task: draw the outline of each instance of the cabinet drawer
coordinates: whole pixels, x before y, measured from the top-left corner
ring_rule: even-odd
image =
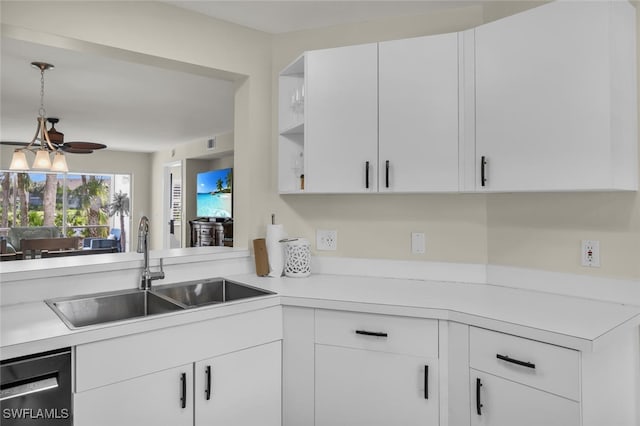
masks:
[[[317,310],[315,325],[315,343],[402,354],[424,356],[434,358],[438,358],[438,320],[428,320],[415,318],[324,310]]]
[[[580,371],[579,352],[561,347],[514,336],[478,328],[470,327],[470,366],[475,369],[487,372],[520,383],[580,402]]]

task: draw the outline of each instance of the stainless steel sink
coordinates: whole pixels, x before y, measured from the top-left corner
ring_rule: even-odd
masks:
[[[152,291],[165,296],[178,302],[185,307],[194,307],[229,302],[237,300],[269,295],[275,293],[221,278],[214,278],[216,279],[202,280],[154,287]]]
[[[45,301],[64,322],[71,329],[77,328],[161,314],[184,309],[180,305],[150,292],[141,290],[122,291],[81,296],[70,298],[53,299]]]
[[[197,307],[274,294],[275,293],[221,278],[193,281],[154,287],[150,290],[129,290],[80,296],[68,298],[61,298],[45,300],[46,304],[72,329],[162,314]]]

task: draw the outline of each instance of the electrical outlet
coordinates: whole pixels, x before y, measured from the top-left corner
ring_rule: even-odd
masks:
[[[600,254],[599,241],[595,240],[582,240],[581,245],[581,262],[582,266],[591,267],[600,267]]]
[[[326,251],[333,251],[337,250],[337,230],[317,230],[316,241],[316,249]]]
[[[425,254],[425,234],[418,232],[411,232],[411,250],[412,254]]]

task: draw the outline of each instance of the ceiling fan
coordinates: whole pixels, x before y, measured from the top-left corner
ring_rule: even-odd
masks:
[[[51,144],[59,150],[66,152],[64,153],[83,154],[89,154],[96,150],[103,149],[107,147],[105,144],[90,142],[76,141],[64,142],[64,134],[55,129],[55,125],[61,120],[55,117],[46,117],[46,121],[52,126],[47,130]],[[0,145],[17,146],[21,146],[25,147],[29,145],[29,142],[11,141],[0,141]],[[41,147],[41,142],[38,139],[32,146]]]
[[[84,154],[89,154],[96,150],[103,149],[107,146],[100,143],[76,141],[70,142],[64,142],[64,134],[58,131],[55,126],[60,120],[54,117],[46,117],[46,112],[44,108],[44,72],[55,66],[42,62],[31,62],[32,66],[40,70],[41,76],[40,104],[37,128],[35,134],[30,142],[0,141],[0,144],[18,146],[23,146],[23,148],[16,148],[13,155],[10,170],[29,170],[25,152],[33,152],[36,156],[32,168],[42,170],[60,171],[65,172],[69,170],[63,153]],[[54,158],[52,164],[50,156],[53,152]],[[48,129],[46,122],[52,125]]]

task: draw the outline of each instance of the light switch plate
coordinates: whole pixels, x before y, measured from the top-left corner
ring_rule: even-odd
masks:
[[[424,254],[426,250],[425,234],[420,232],[411,232],[411,250],[412,254]]]

